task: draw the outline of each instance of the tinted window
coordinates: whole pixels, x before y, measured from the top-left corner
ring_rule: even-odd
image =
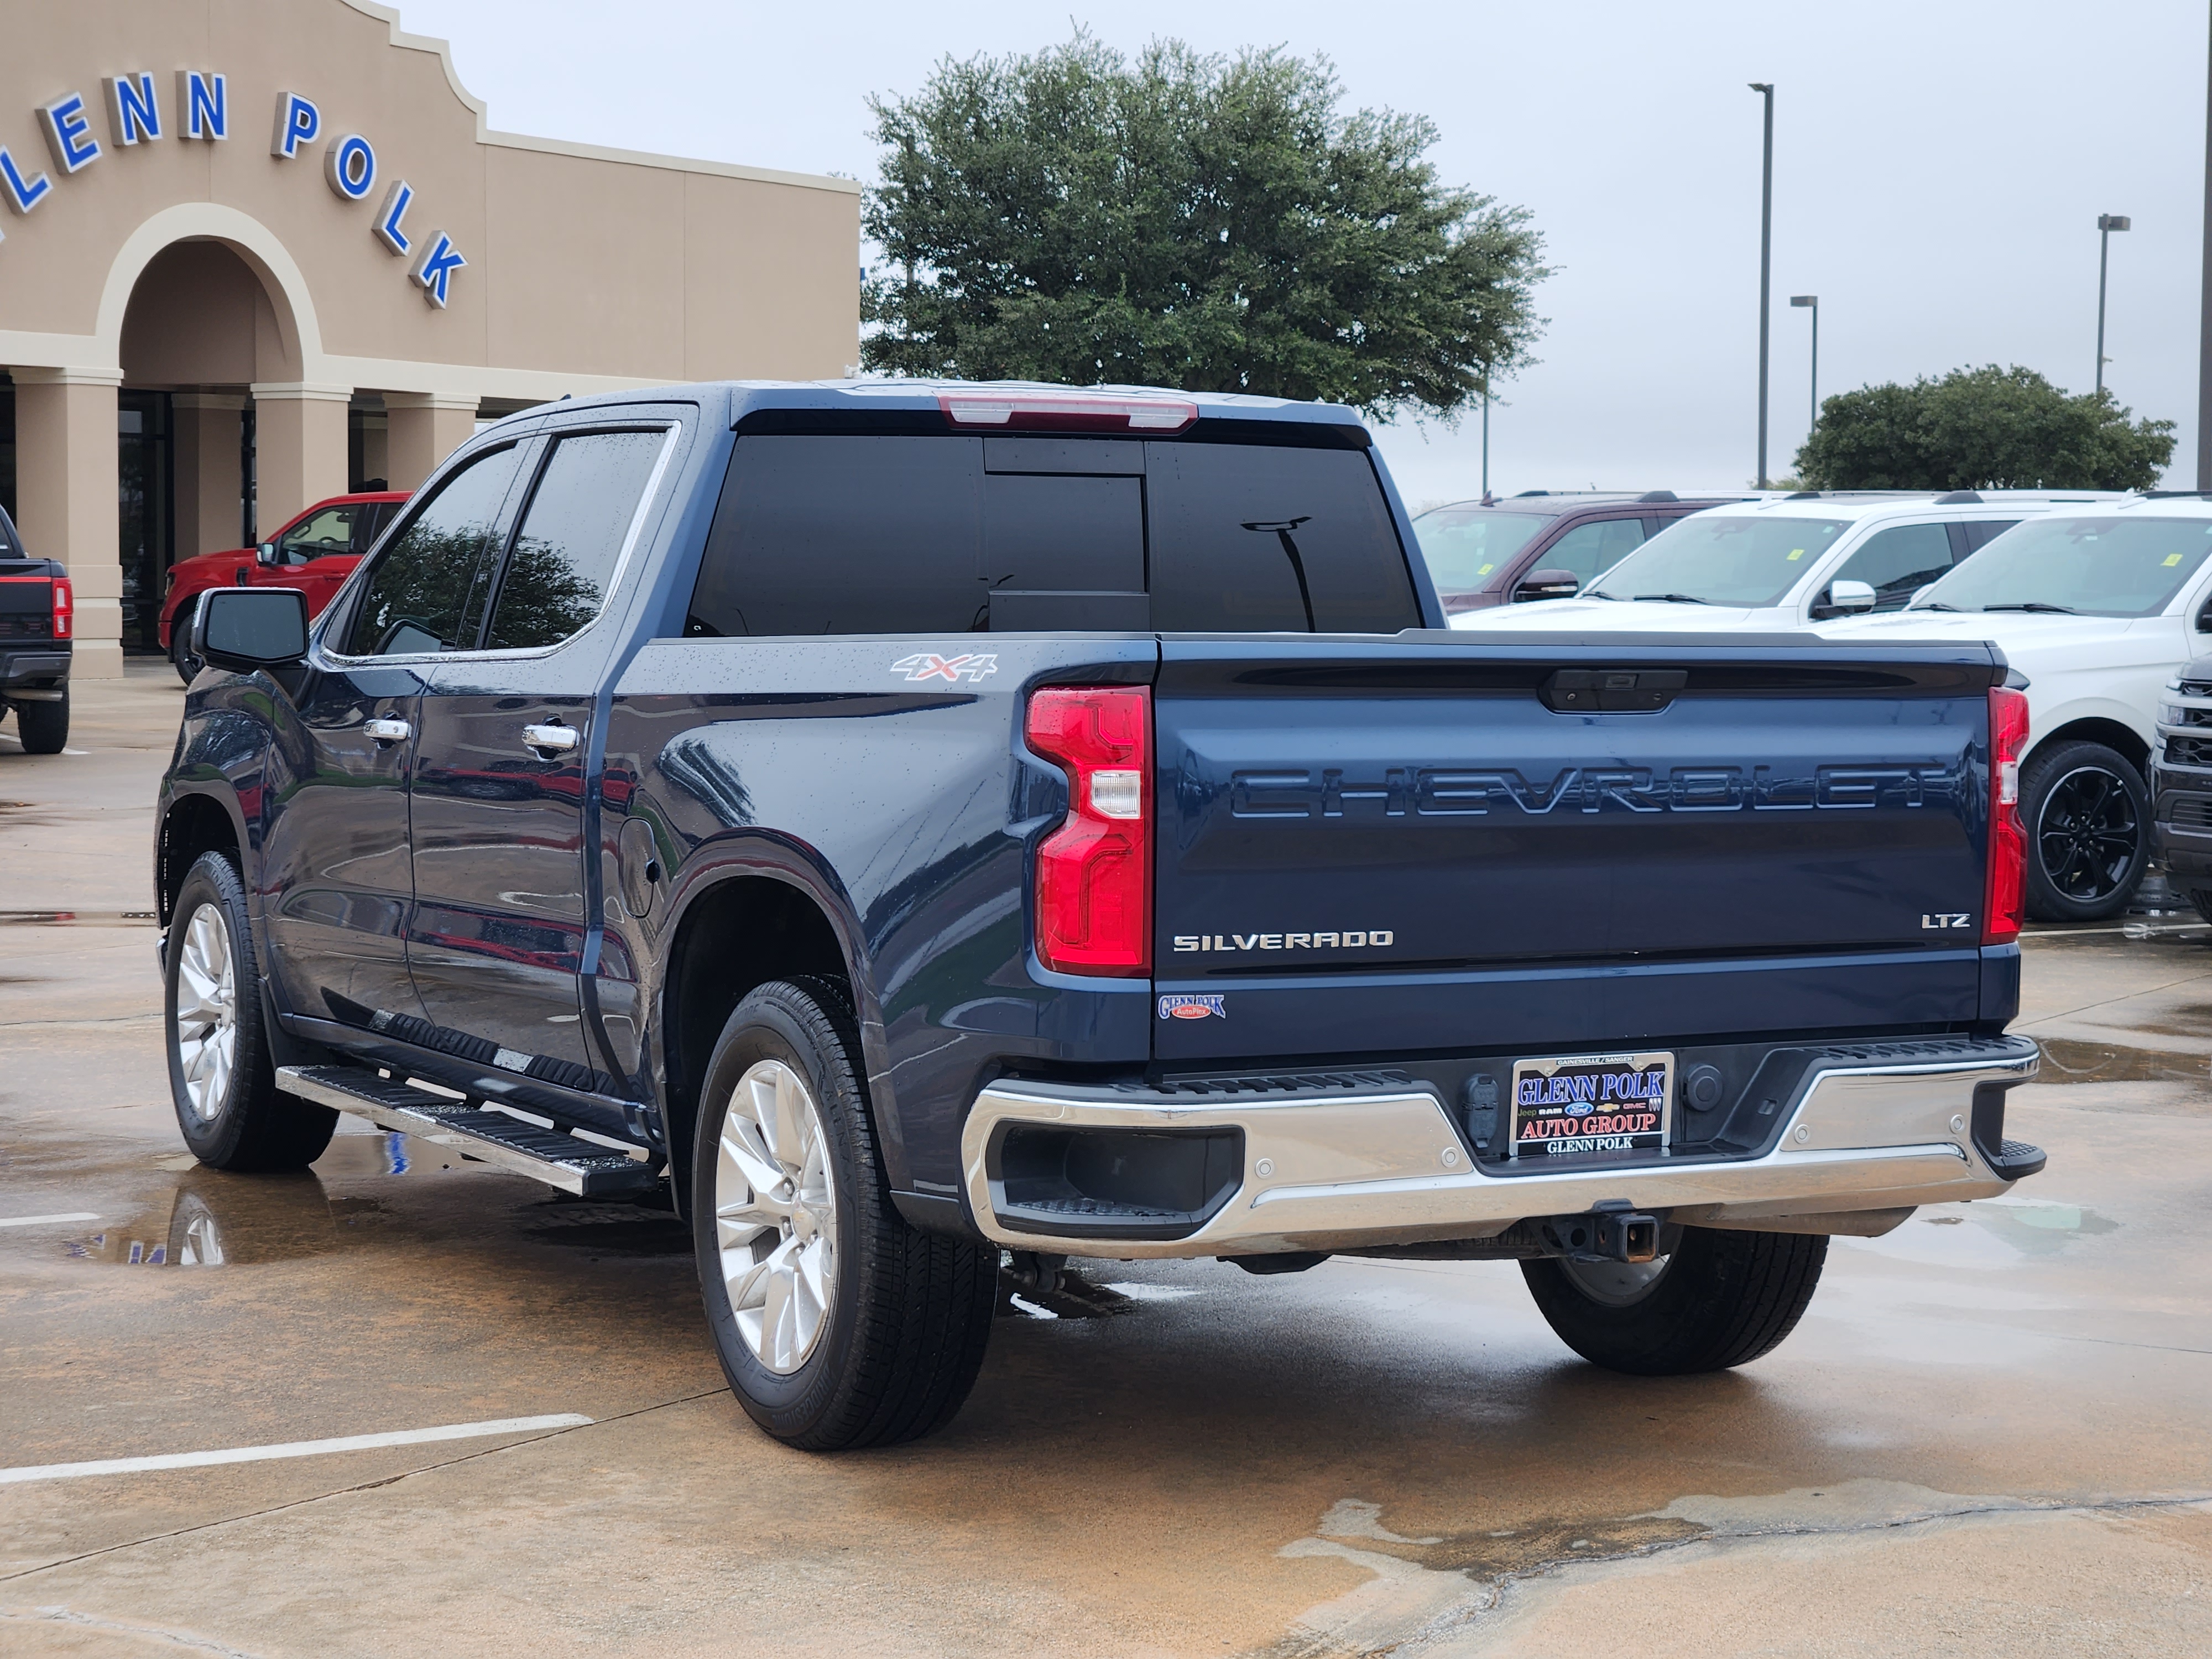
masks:
[[[1936,584],[1924,603],[1930,606],[1963,611],[2050,609],[2113,617],[2144,617],[2160,613],[2212,554],[2212,523],[2203,519],[2160,518],[2028,520],[1964,562]]]
[[[1538,556],[1535,562],[1540,568],[1570,570],[1585,586],[1642,544],[1645,538],[1643,521],[1638,518],[1590,522],[1576,527]]]
[[[531,648],[554,645],[580,629],[597,615],[666,435],[659,430],[579,434],[557,441],[544,466],[500,579],[487,644],[490,648]]]
[[[1936,580],[1952,568],[1953,550],[1946,526],[1942,525],[1910,525],[1878,532],[1848,558],[1836,578],[1863,581],[1875,588],[1878,611],[1900,609],[1919,587]]]
[[[1439,593],[1464,593],[1482,591],[1501,580],[1510,558],[1553,521],[1549,516],[1463,507],[1444,507],[1425,513],[1412,521],[1417,542]]]
[[[981,439],[947,436],[748,435],[737,445],[694,593],[687,632],[711,635],[912,634],[965,632],[988,618],[988,605],[981,566]]]
[[[408,654],[473,648],[489,579],[488,545],[517,470],[519,451],[510,447],[479,455],[448,478],[384,549],[374,565],[349,632],[348,653],[362,656]]]
[[[283,535],[280,546],[289,562],[355,551],[354,538],[356,516],[362,509],[350,504],[325,508],[314,514]]]
[[[1849,526],[1848,521],[1814,519],[1698,515],[1677,520],[1608,571],[1593,590],[1620,598],[1680,596],[1707,604],[1757,608],[1776,605],[1828,551]]]
[[[1153,624],[1164,630],[1394,632],[1421,623],[1407,567],[1374,470],[1364,452],[1211,444],[1148,444],[1147,487]]]
[[[1970,554],[1978,550],[2002,532],[2014,527],[2020,520],[2001,520],[1997,521],[1967,521],[1958,526],[1964,532],[1966,552]]]
[[[353,552],[365,555],[374,545],[377,538],[404,507],[405,503],[387,501],[364,504],[356,514]]]

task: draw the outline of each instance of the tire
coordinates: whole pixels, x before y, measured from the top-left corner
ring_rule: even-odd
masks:
[[[2208,923],[2212,923],[2212,890],[2191,890],[2188,896],[2191,904],[2202,920]]]
[[[224,1170],[270,1171],[305,1168],[325,1150],[336,1129],[337,1111],[278,1091],[258,989],[261,981],[242,884],[235,868],[220,854],[208,852],[193,863],[179,890],[165,955],[165,1034],[173,1103],[185,1144],[201,1164]]]
[[[984,1243],[915,1231],[896,1212],[877,1150],[854,1018],[839,985],[814,980],[769,982],[746,995],[727,1020],[702,1079],[692,1176],[694,1236],[705,1311],[722,1369],[741,1406],[768,1434],[799,1449],[822,1451],[899,1443],[930,1434],[956,1414],[979,1373],[992,1326],[999,1252]]]
[[[59,754],[66,745],[70,724],[70,707],[66,690],[59,701],[19,702],[12,705],[16,712],[19,738],[27,753],[42,755]]]
[[[2021,791],[2021,819],[2027,836],[2027,899],[2029,915],[2043,921],[2084,921],[2106,919],[2124,910],[2146,869],[2150,849],[2150,802],[2142,774],[2128,759],[2103,744],[2071,740],[2036,756],[2024,770]]]
[[[191,685],[204,665],[203,661],[191,653],[189,621],[191,605],[181,606],[173,624],[169,656],[173,666],[185,687]]]
[[[1659,1260],[1657,1273],[1607,1264],[1595,1267],[1552,1259],[1523,1261],[1522,1273],[1540,1310],[1563,1342],[1595,1365],[1636,1376],[1701,1374],[1744,1364],[1769,1352],[1789,1335],[1802,1315],[1817,1285],[1828,1248],[1826,1236],[1778,1234],[1685,1227],[1670,1255]]]

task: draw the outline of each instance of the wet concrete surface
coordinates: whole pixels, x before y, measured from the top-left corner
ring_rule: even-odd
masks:
[[[1,732],[0,873],[0,1653],[1217,1655],[2190,1654],[2212,1651],[2212,931],[2170,916],[2032,938],[2021,1028],[2047,1044],[2050,1081],[2014,1094],[2010,1132],[2048,1147],[2051,1168],[2002,1200],[1927,1210],[1882,1240],[1838,1240],[1807,1320],[1768,1359],[1721,1376],[1638,1382],[1592,1370],[1556,1342],[1509,1265],[1333,1261],[1306,1274],[1257,1279],[1219,1264],[1095,1264],[1084,1286],[1008,1297],[979,1389],[948,1432],[897,1451],[810,1458],[762,1438],[720,1385],[682,1230],[651,1208],[581,1203],[352,1121],[309,1175],[223,1176],[185,1156],[167,1103],[147,896],[148,807],[174,729],[173,684],[143,674],[80,692],[75,757],[24,757]],[[573,1413],[590,1425],[219,1467],[6,1484],[6,1468],[305,1440]]]

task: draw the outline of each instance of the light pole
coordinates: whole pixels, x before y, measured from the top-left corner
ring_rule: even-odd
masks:
[[[1808,429],[1817,426],[1819,404],[1817,391],[1819,300],[1817,295],[1796,295],[1790,298],[1790,304],[1794,308],[1809,307],[1811,311],[1811,328],[1810,413]]]
[[[2100,214],[2097,223],[2100,234],[2100,277],[2097,332],[2097,356],[2095,389],[2100,394],[2102,391],[2103,370],[2108,360],[2105,354],[2105,340],[2109,235],[2114,232],[2126,232],[2132,227],[2129,216]]]
[[[1764,99],[1761,257],[1759,304],[1759,354],[1758,409],[1757,489],[1768,488],[1767,459],[1771,281],[1771,197],[1773,148],[1773,85],[1770,83],[1747,83]]]
[[[1482,385],[1481,447],[1481,481],[1483,499],[1486,501],[1490,495],[1490,477],[1489,469],[1491,396],[1490,366],[1486,362],[1483,367]]]

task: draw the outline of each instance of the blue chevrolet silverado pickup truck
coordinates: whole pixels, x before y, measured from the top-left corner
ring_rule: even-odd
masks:
[[[214,590],[193,624],[203,659],[160,795],[155,854],[173,1094],[191,1150],[225,1170],[304,1165],[347,1111],[578,1194],[672,1203],[693,1228],[708,1327],[734,1393],[769,1433],[813,1449],[899,1442],[948,1420],[982,1364],[1003,1250],[1046,1273],[1067,1258],[1221,1257],[1255,1271],[1299,1271],[1334,1254],[1516,1261],[1553,1328],[1588,1359],[1636,1375],[1701,1371],[1752,1360],[1786,1336],[1812,1296],[1832,1234],[1879,1235],[1922,1204],[2001,1194],[2044,1158],[2002,1133],[2007,1091],[2034,1074],[2035,1046],[2003,1032],[2018,1004],[2024,700],[1989,646],[1759,636],[1494,636],[1449,631],[1369,433],[1345,410],[1243,398],[907,382],[693,386],[562,403],[494,424],[447,460],[319,618],[286,590]]]

